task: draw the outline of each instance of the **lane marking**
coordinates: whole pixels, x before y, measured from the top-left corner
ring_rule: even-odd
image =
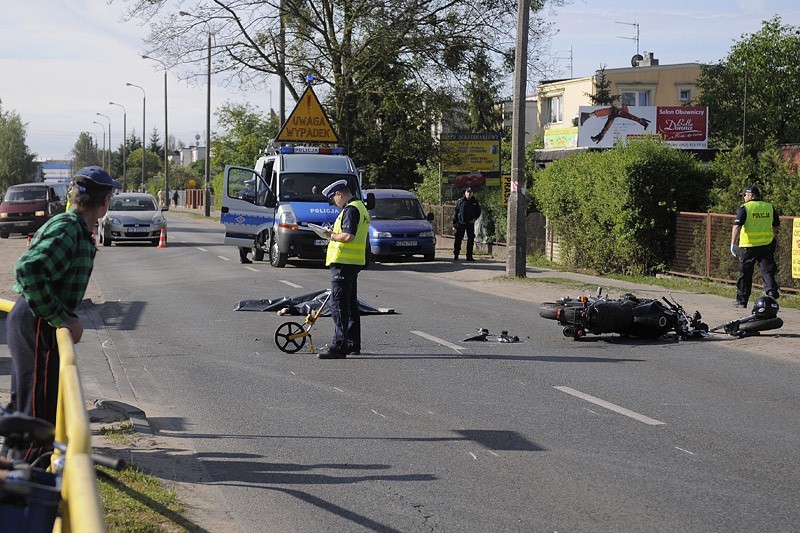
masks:
[[[373,409],[370,410],[375,414],[384,418],[387,418],[386,415],[383,414]]]
[[[470,452],[466,452],[475,460],[477,460],[477,456],[474,453]]]
[[[618,413],[629,417],[648,425],[665,425],[665,423],[606,401],[565,386],[554,386],[554,388],[563,392]]]
[[[675,446],[675,448],[681,451],[691,455],[696,455],[695,453],[679,447]]]
[[[220,256],[218,255],[217,257],[225,261],[229,261],[230,259],[226,257],[222,256]]]
[[[344,390],[340,388],[334,386],[333,388],[338,391],[342,393],[344,393]]]
[[[202,247],[198,247],[200,246],[196,247],[196,249],[201,250],[199,251],[207,252],[208,250]]]
[[[421,331],[411,331],[410,333],[414,334],[434,342],[441,345],[452,349],[456,351],[464,350],[465,348],[451,343],[445,340]]]
[[[294,283],[287,280],[279,280],[280,282],[285,284],[291,287],[296,288],[302,288],[302,286]]]
[[[245,266],[244,268],[256,273],[261,272],[257,269],[249,266]]]

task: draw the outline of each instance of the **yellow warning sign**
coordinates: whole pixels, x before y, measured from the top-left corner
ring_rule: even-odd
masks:
[[[792,277],[796,279],[800,278],[800,218],[793,218],[793,225],[792,252],[791,256],[792,264]]]
[[[280,142],[306,142],[339,143],[338,137],[332,126],[310,84],[306,89],[292,112],[282,127],[276,139]]]

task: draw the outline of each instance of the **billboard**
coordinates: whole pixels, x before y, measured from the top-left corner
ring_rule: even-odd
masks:
[[[708,126],[708,109],[704,107],[674,106],[581,106],[579,117],[578,147],[589,147],[610,148],[619,140],[640,138],[646,135],[657,135],[669,144],[677,148],[707,148]]]
[[[477,190],[486,186],[500,186],[501,155],[500,144],[502,135],[498,132],[486,132],[482,133],[441,133],[441,196],[444,201],[450,200],[460,197],[466,187],[471,187]]]

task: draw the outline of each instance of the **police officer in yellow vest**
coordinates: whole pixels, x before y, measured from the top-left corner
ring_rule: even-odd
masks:
[[[752,281],[755,263],[759,263],[766,295],[779,299],[779,288],[776,281],[777,267],[774,257],[775,247],[774,228],[779,225],[779,217],[771,204],[761,200],[760,191],[757,186],[746,186],[743,195],[745,203],[739,207],[732,229],[730,250],[733,256],[739,259],[739,276],[737,280],[737,295],[734,303],[735,307],[746,307],[752,290]]]
[[[325,188],[322,192],[331,204],[335,204],[341,211],[329,233],[330,241],[327,248],[326,265],[330,266],[331,278],[331,295],[329,304],[335,330],[332,342],[319,353],[319,359],[343,359],[349,354],[360,354],[361,346],[360,316],[357,294],[357,281],[358,275],[365,265],[365,256],[370,218],[367,210],[363,202],[353,197],[346,180],[338,180]]]

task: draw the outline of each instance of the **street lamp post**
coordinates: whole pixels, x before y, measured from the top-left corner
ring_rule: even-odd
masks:
[[[123,191],[127,190],[126,189],[126,140],[127,136],[126,121],[126,110],[124,106],[120,104],[113,102],[109,102],[109,105],[113,105],[122,108],[123,112],[123,132],[122,155],[122,179]]]
[[[112,156],[113,148],[111,138],[111,120],[108,116],[98,112],[97,111],[96,115],[104,117],[108,120],[108,157],[107,170],[111,175],[112,160]]]
[[[144,192],[145,174],[145,120],[146,96],[144,88],[138,85],[130,83],[126,83],[126,86],[130,86],[138,88],[142,91],[143,95],[143,101],[142,124],[142,161],[141,184],[141,192]]]
[[[169,155],[168,120],[168,88],[167,81],[168,75],[167,66],[162,61],[147,55],[143,55],[141,58],[154,60],[162,65],[164,72],[164,146],[164,176],[165,186],[164,184],[165,200],[166,204],[169,205],[169,186],[168,182],[169,170]]]
[[[210,189],[210,154],[211,150],[210,141],[211,103],[211,76],[212,72],[211,67],[212,33],[207,21],[203,20],[207,29],[207,83],[206,108],[205,151],[204,192],[204,216],[210,217],[210,204],[211,200]],[[188,16],[197,17],[185,11],[179,11],[180,16]]]
[[[105,125],[97,121],[93,121],[93,123],[101,126],[101,130],[103,139],[103,146],[101,154],[101,165],[104,169],[105,167]]]

